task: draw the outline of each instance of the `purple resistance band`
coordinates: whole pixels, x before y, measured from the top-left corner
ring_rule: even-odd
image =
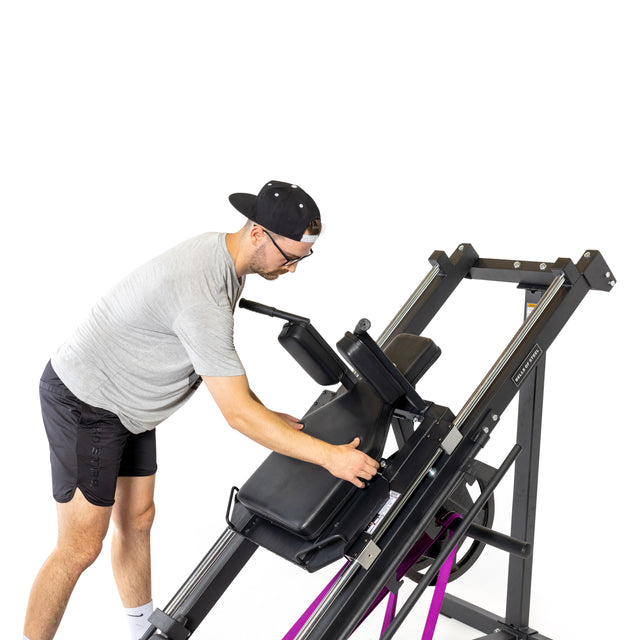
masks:
[[[432,640],[450,574],[455,558],[457,548],[455,548],[444,563],[439,572],[423,635],[421,640]],[[300,617],[287,633],[282,640],[294,640],[298,634],[348,566],[347,562],[331,580]],[[399,582],[415,563],[420,559],[436,540],[425,534],[418,541],[400,565],[396,571],[396,580]],[[378,595],[358,625],[359,626],[389,593],[389,598],[384,618],[381,637],[395,616],[397,601],[397,593],[391,593],[385,587]],[[443,533],[456,520],[461,517],[457,514],[450,514],[441,524]]]
[[[457,548],[456,546],[443,564],[439,572],[423,635],[421,640],[432,640],[442,605],[448,581],[455,559]]]
[[[432,640],[438,619],[450,574],[455,558],[457,547],[455,547],[441,568],[438,575],[424,631],[422,636],[422,640]],[[382,638],[386,630],[395,617],[398,595],[390,592],[380,637]]]
[[[434,634],[450,574],[454,563],[457,550],[457,545],[449,555],[440,569],[431,602],[424,631],[421,640],[432,640]],[[399,581],[406,573],[431,546],[435,541],[425,534],[414,547],[397,570],[397,580]],[[398,599],[397,593],[390,592],[380,637],[382,638],[386,630],[394,618]],[[455,521],[461,518],[458,514],[451,514],[441,523],[443,533]],[[374,606],[384,597],[384,593],[374,601]],[[371,612],[373,606],[367,614]]]

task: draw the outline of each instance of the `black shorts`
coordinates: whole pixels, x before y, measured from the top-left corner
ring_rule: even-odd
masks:
[[[56,501],[62,503],[70,501],[78,487],[87,500],[96,506],[110,506],[114,504],[116,484],[118,476],[149,476],[157,472],[155,430],[133,435],[112,412],[91,406],[78,399],[60,380],[49,362],[45,368],[40,381],[40,396],[43,419],[49,443],[52,474],[53,494]]]

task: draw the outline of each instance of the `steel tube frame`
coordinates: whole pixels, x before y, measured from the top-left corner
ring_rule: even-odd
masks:
[[[225,549],[227,549],[235,534],[231,529],[227,529],[221,536],[191,575],[167,605],[164,610],[167,615],[171,616],[175,615],[179,608],[184,605],[186,599],[201,582],[203,578],[213,565],[218,561]]]
[[[603,278],[611,279],[608,269],[598,252],[591,264],[592,253],[588,251],[577,267],[567,260],[557,261],[563,272],[555,274],[552,289],[546,297],[545,302],[523,325],[503,354],[487,377],[486,382],[470,398],[470,408],[457,422],[466,435],[477,433],[478,427],[489,434],[501,414],[511,401],[533,378],[531,374],[544,359],[537,356],[535,361],[528,361],[533,346],[542,356],[590,289],[609,290],[613,282],[602,283]],[[363,569],[352,578],[349,595],[345,589],[327,609],[323,617],[328,619],[330,623],[319,625],[305,638],[309,640],[343,640],[348,637],[366,608],[367,601],[374,596],[389,577],[389,571],[380,571],[374,576],[376,565],[383,559],[379,558],[367,572],[372,575],[363,577]],[[407,311],[404,319],[397,317],[392,335],[405,331],[421,333],[426,325],[417,322],[416,318],[429,319],[436,313],[424,309],[429,306],[429,297],[437,291],[433,304],[439,308],[462,278],[457,278],[454,286],[449,288],[445,297],[437,290],[443,281],[433,280],[416,304],[424,308]],[[543,640],[544,636],[521,626],[512,625],[513,633],[504,637]],[[392,536],[385,543],[403,549],[407,545],[400,542],[398,527],[392,526]],[[509,625],[494,618],[496,622],[492,630],[502,628],[501,633],[509,633]],[[528,616],[528,596],[524,592],[516,599],[526,607]],[[395,563],[397,553],[387,557],[387,565]],[[521,375],[515,380],[516,372],[528,363]],[[531,557],[525,561],[531,566]],[[525,607],[519,605],[521,613]],[[464,252],[465,246],[458,248]]]

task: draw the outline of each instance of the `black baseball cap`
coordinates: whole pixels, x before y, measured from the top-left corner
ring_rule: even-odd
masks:
[[[319,210],[313,199],[298,185],[286,182],[272,180],[263,186],[257,196],[245,193],[234,193],[229,196],[229,200],[233,206],[250,220],[272,232],[287,238],[298,241],[302,240],[306,230],[312,220],[321,218]]]

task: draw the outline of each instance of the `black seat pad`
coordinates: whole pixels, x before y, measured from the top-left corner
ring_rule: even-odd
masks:
[[[354,485],[333,476],[322,467],[272,452],[240,489],[238,499],[246,508],[265,519],[283,527],[306,539],[316,538],[356,490]],[[385,402],[362,378],[349,390],[341,389],[331,401],[308,413],[303,419],[306,433],[335,445],[350,443],[356,437],[360,438],[360,449],[379,460],[386,441],[393,407]],[[389,346],[386,353],[402,373],[410,373],[410,381],[413,385],[441,352],[430,339],[401,333]]]

